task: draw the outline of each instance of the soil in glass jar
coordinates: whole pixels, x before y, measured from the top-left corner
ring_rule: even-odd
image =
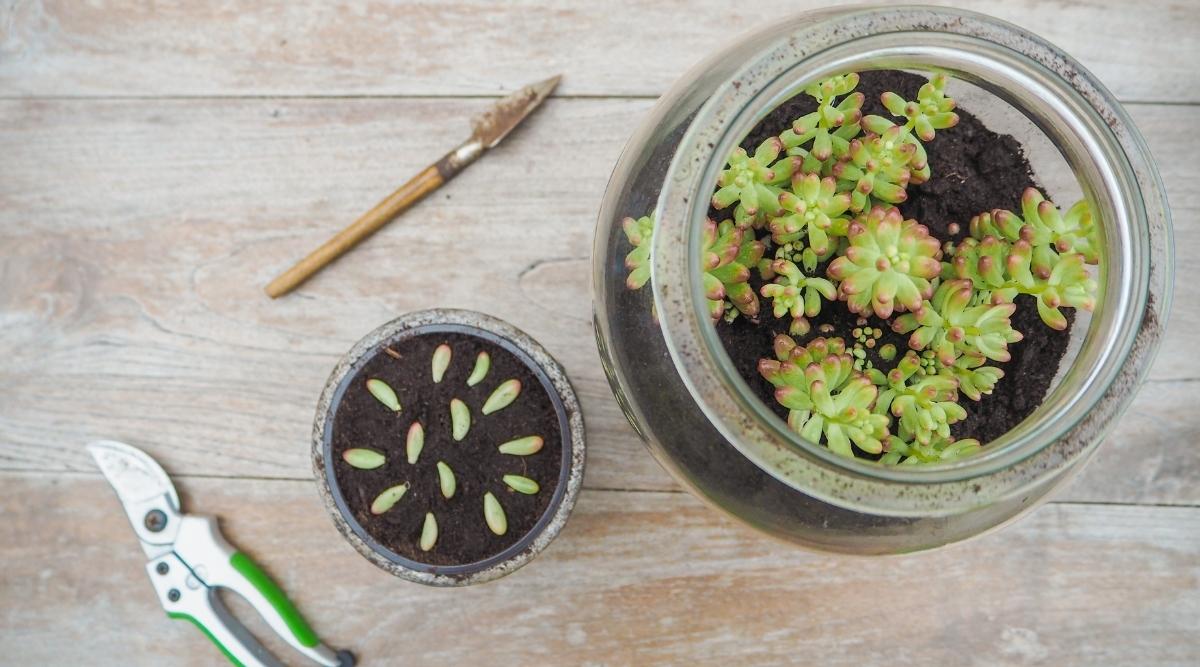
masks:
[[[408,336],[375,349],[349,381],[335,409],[331,447],[336,483],[352,516],[380,544],[405,558],[431,565],[460,565],[478,562],[506,550],[531,531],[552,504],[562,468],[562,434],[554,402],[533,370],[508,350],[476,336],[454,332],[435,332]],[[516,379],[522,387],[515,400],[505,407],[485,415],[481,410],[499,384]],[[364,447],[382,453],[387,461],[375,469],[358,469],[344,460],[346,450]],[[501,536],[490,527],[483,512],[485,493],[490,493],[499,501],[508,527]],[[452,399],[459,399],[470,412],[470,426],[462,440],[454,440],[450,407]],[[497,446],[529,435],[542,438],[542,448],[530,455],[504,454]],[[369,379],[381,380],[394,390],[401,409],[397,413],[383,403],[366,387]],[[376,514],[371,504],[387,489],[407,483],[407,491],[389,510]],[[408,463],[407,438],[412,423],[421,423],[425,440],[415,463]],[[433,381],[432,360],[436,349],[445,343],[451,350],[450,361],[440,382]],[[433,513],[437,524],[437,539],[429,550],[420,548],[426,513]],[[516,475],[535,481],[537,493],[521,493],[504,483],[504,475]],[[490,367],[485,377],[472,386],[468,384],[481,351],[490,355]],[[437,463],[444,462],[452,472],[456,485],[451,498],[444,495]]]
[[[942,242],[965,239],[971,217],[995,209],[1020,210],[1023,190],[1038,187],[1019,141],[990,130],[967,109],[958,108],[959,124],[939,132],[926,146],[931,176],[926,183],[907,186],[908,199],[897,206],[906,219],[916,219]],[[992,362],[1005,372],[991,393],[976,401],[961,396],[959,402],[968,414],[965,419],[950,426],[954,438],[974,438],[985,444],[1019,424],[1041,404],[1067,350],[1075,311],[1063,308],[1068,323],[1066,330],[1054,330],[1042,322],[1032,297],[1018,295],[1011,324],[1025,339],[1009,346],[1010,362]],[[757,370],[759,359],[774,358],[772,344],[777,334],[787,334],[790,318],[775,318],[765,303],[756,322],[742,316],[715,324],[719,337],[738,371],[763,402],[786,420],[788,410],[775,400],[775,389]],[[908,335],[893,332],[888,322],[872,314],[864,317],[849,311],[844,301],[825,304],[818,316],[809,318],[813,327],[807,335],[793,337],[799,345],[819,336],[844,338],[852,342],[851,331],[865,326],[882,332],[873,348],[865,350],[873,367],[886,371],[896,364],[881,358],[878,352],[889,342],[898,350],[897,360],[908,348]],[[928,79],[915,74],[892,70],[862,72],[856,90],[866,95],[862,113],[891,117],[880,101],[881,92],[893,91],[910,100]],[[761,142],[788,129],[793,120],[817,109],[814,99],[802,93],[781,105],[756,126],[741,144],[751,154]],[[732,209],[710,210],[710,217],[718,222],[732,216]],[[757,294],[764,283],[757,271],[752,271],[750,282]],[[813,274],[824,276],[827,263],[822,263]],[[855,448],[856,457],[874,458]],[[951,225],[957,225],[958,233],[951,233]],[[766,256],[771,257],[774,248],[768,247]]]

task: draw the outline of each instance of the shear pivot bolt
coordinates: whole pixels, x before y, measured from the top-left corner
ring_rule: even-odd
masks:
[[[167,595],[168,599],[172,602],[176,602],[181,598],[180,592],[176,589],[170,589]]]
[[[147,513],[144,519],[144,524],[146,528],[152,532],[160,532],[166,527],[167,519],[165,513],[160,510],[155,509]]]

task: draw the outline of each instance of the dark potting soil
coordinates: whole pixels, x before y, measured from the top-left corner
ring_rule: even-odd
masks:
[[[1037,187],[1020,144],[1013,137],[992,132],[968,111],[958,108],[959,122],[955,127],[938,131],[934,140],[926,144],[931,176],[925,184],[908,186],[908,200],[898,207],[906,218],[915,218],[941,241],[965,238],[971,217],[996,208],[1020,211],[1020,197],[1026,187]],[[992,392],[978,401],[960,397],[968,417],[950,428],[955,438],[975,438],[985,443],[1002,435],[1030,415],[1042,402],[1067,348],[1075,311],[1063,308],[1069,328],[1059,332],[1042,323],[1032,297],[1018,296],[1011,326],[1025,336],[1024,340],[1010,345],[1011,361],[999,365],[1005,373]],[[788,411],[774,399],[774,387],[756,372],[759,359],[773,358],[772,341],[777,334],[786,332],[791,319],[776,319],[765,305],[757,323],[740,316],[731,323],[719,322],[716,330],[737,370],[759,397],[785,419]],[[879,101],[881,93],[890,90],[912,100],[927,78],[900,71],[863,71],[857,90],[866,95],[862,113],[891,117]],[[816,109],[813,98],[800,94],[773,111],[749,135],[741,145],[751,152],[764,140],[788,128],[793,120]],[[798,344],[819,336],[848,338],[860,319],[840,302],[824,304],[808,335],[796,338]],[[893,333],[887,323],[871,315],[866,326],[882,329],[883,335],[868,355],[874,366],[886,371],[895,365],[880,358],[876,351],[889,342],[903,355],[909,336]],[[715,221],[730,217],[733,210],[709,211]],[[757,293],[762,284],[755,271],[750,279]],[[958,235],[948,233],[951,223],[961,226]],[[823,265],[817,271],[824,276]]]
[[[472,564],[505,550],[529,532],[548,509],[558,484],[562,461],[562,435],[554,403],[533,371],[507,350],[478,337],[460,333],[438,332],[411,336],[389,347],[399,358],[392,357],[382,346],[355,374],[335,410],[331,447],[337,483],[352,515],[376,541],[402,556],[431,565]],[[485,400],[500,383],[515,378],[521,382],[521,392],[511,405],[485,416],[480,412]],[[375,470],[354,469],[341,458],[344,451],[351,448],[370,448],[385,453],[387,462]],[[485,524],[482,495],[490,491],[500,502],[507,517],[507,533],[498,537]],[[454,397],[464,401],[471,411],[471,427],[462,441],[452,440],[449,404]],[[503,442],[530,435],[542,436],[545,446],[530,456],[505,455],[496,449]],[[403,410],[394,414],[365,389],[368,378],[381,378],[395,390]],[[411,487],[394,507],[381,515],[371,514],[370,505],[382,490],[407,481]],[[407,430],[414,421],[420,421],[425,431],[425,445],[415,465],[408,464],[405,450]],[[452,347],[452,360],[441,383],[432,382],[431,359],[435,348],[444,342]],[[426,512],[434,512],[440,534],[432,551],[421,551],[418,544]],[[444,460],[454,472],[458,488],[450,500],[441,495],[436,464]],[[535,480],[541,488],[531,496],[513,491],[501,480],[505,474],[518,474]],[[466,383],[480,351],[489,353],[492,366],[484,380],[469,388]]]

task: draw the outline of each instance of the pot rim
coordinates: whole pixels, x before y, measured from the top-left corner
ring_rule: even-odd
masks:
[[[1047,476],[1056,476],[1090,452],[1127,405],[1151,364],[1169,312],[1172,259],[1169,213],[1158,175],[1141,138],[1122,108],[1088,71],[1058,49],[1016,26],[974,12],[928,7],[866,7],[801,17],[767,29],[763,47],[703,104],[680,141],[658,200],[651,283],[663,333],[675,365],[692,395],[721,433],[756,465],[797,490],[832,503],[873,513],[900,516],[947,515],[1014,496]],[[936,45],[971,44],[1036,71],[1039,86],[1055,94],[1056,111],[1074,120],[1083,156],[1106,158],[1104,178],[1098,163],[1079,177],[1087,195],[1101,204],[1102,219],[1110,225],[1106,296],[1104,332],[1118,338],[1115,348],[1101,352],[1095,369],[1088,369],[1087,405],[1069,404],[1050,420],[1042,408],[1030,418],[1041,430],[1007,448],[1001,437],[994,450],[963,462],[920,470],[895,470],[844,459],[798,437],[753,396],[720,347],[705,316],[700,282],[689,279],[697,270],[707,191],[721,165],[716,162],[768,111],[808,81],[832,74],[845,64],[846,44],[894,41],[898,34]],[[941,48],[939,62],[954,62],[954,49]],[[912,49],[908,55],[930,57],[930,50]],[[685,94],[674,90],[663,97],[667,101]],[[842,48],[842,62],[830,56]],[[1098,331],[1095,319],[1088,338]]]
[[[418,583],[435,586],[462,586],[487,582],[504,576],[522,567],[547,547],[563,528],[572,511],[581,487],[586,458],[583,417],[576,395],[564,370],[542,346],[522,331],[502,320],[479,312],[454,309],[431,309],[405,314],[380,326],[355,343],[336,365],[325,385],[318,403],[312,433],[312,462],[320,496],[338,531],[364,558],[393,575]],[[455,565],[433,565],[419,562],[396,553],[378,542],[350,513],[338,487],[331,454],[333,417],[347,382],[367,360],[374,357],[382,346],[393,341],[435,332],[453,332],[480,337],[511,352],[532,371],[550,397],[559,420],[562,445],[559,481],[550,504],[531,529],[511,546],[478,562]]]

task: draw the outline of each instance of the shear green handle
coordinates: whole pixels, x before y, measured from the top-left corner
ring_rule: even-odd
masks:
[[[254,561],[241,552],[235,552],[230,559],[230,565],[259,591],[280,615],[295,638],[303,647],[314,647],[318,645],[319,639],[286,595]]]
[[[168,618],[179,620],[185,620],[191,623],[201,631],[219,648],[222,653],[231,663],[237,667],[247,667],[244,663],[236,657],[224,643],[219,639],[199,620],[192,615],[180,612],[167,612]]]

